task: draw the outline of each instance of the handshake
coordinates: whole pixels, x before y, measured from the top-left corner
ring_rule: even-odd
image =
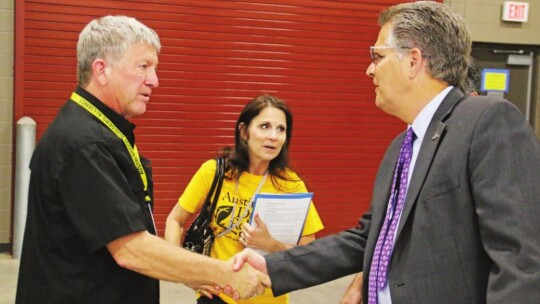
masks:
[[[250,249],[247,248],[238,253],[228,261],[226,263],[226,275],[215,280],[219,285],[200,284],[194,283],[186,285],[198,292],[202,295],[211,298],[221,292],[231,297],[235,300],[244,299],[257,296],[263,294],[266,288],[271,288],[271,282],[267,273],[266,262],[263,256]]]

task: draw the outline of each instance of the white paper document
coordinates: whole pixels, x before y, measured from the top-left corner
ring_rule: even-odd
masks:
[[[306,218],[313,195],[313,193],[278,194],[256,194],[253,205],[253,211],[251,215],[250,224],[256,227],[257,226],[254,219],[254,215],[258,214],[260,218],[266,225],[271,236],[278,241],[287,244],[297,244],[301,236]],[[256,250],[264,255],[265,252],[261,250]]]

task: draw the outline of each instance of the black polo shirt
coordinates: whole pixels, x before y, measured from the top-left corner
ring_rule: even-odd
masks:
[[[140,176],[122,140],[91,114],[73,101],[68,100],[41,139],[34,152],[30,165],[31,173],[28,203],[28,214],[21,258],[16,303],[64,303],[68,304],[91,303],[159,303],[159,286],[158,281],[118,266],[105,246],[110,242],[134,232],[147,230],[154,233],[153,225],[148,206],[144,199],[144,187]],[[103,112],[134,145],[135,139],[133,132],[135,126],[106,106],[89,93],[79,87],[75,91]],[[148,176],[150,191],[152,187],[151,175],[147,159],[141,158]]]

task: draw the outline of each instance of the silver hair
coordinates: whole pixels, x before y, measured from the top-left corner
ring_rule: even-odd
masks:
[[[159,54],[161,47],[160,40],[156,32],[134,18],[125,16],[106,16],[90,21],[79,35],[77,47],[78,77],[78,84],[84,87],[89,83],[92,70],[92,64],[97,58],[101,58],[113,65],[117,64],[129,47],[141,43],[154,47]]]
[[[390,44],[397,48],[411,48],[416,47],[422,51],[423,57],[427,58],[428,69],[432,77],[446,82],[451,85],[458,86],[465,80],[471,52],[471,41],[470,34],[463,19],[447,5],[431,1],[420,1],[409,3],[404,3],[390,7],[381,13],[378,21],[380,26],[391,24]]]

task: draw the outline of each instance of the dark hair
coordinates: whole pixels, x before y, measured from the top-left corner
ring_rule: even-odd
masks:
[[[280,152],[277,157],[270,161],[268,172],[273,183],[277,185],[275,177],[285,180],[290,180],[285,171],[289,166],[289,158],[288,153],[292,135],[293,125],[293,120],[291,112],[285,103],[281,100],[273,96],[267,94],[263,94],[256,97],[247,104],[241,112],[235,126],[235,144],[234,148],[226,147],[222,149],[222,155],[227,161],[227,168],[230,172],[228,177],[232,179],[237,179],[245,172],[249,170],[250,161],[249,160],[249,154],[245,140],[241,137],[240,124],[244,124],[246,131],[254,118],[260,114],[266,107],[273,107],[279,109],[285,114],[286,120],[286,140]]]
[[[472,57],[469,63],[467,71],[467,77],[462,83],[460,87],[463,92],[468,95],[474,92],[480,93],[481,83],[481,73],[480,69],[475,60]]]

